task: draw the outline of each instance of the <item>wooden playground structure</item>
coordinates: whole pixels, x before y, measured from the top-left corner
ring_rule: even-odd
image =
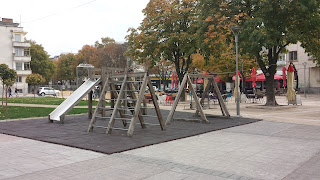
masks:
[[[111,134],[112,130],[122,130],[127,131],[127,136],[132,136],[138,119],[142,128],[146,128],[146,125],[160,125],[161,130],[165,130],[164,124],[156,96],[150,79],[148,73],[144,72],[140,73],[128,73],[127,71],[116,74],[112,72],[108,71],[102,71],[101,74],[103,86],[97,107],[94,112],[89,125],[88,130],[89,132],[93,131],[93,128],[107,128],[106,133]],[[156,116],[147,115],[146,110],[147,109],[146,102],[147,100],[152,102],[153,108],[156,112]],[[107,126],[99,126],[95,125],[97,119],[105,119],[109,121]],[[158,119],[159,124],[151,124],[145,122],[145,117],[154,118]],[[114,127],[116,121],[122,121],[123,127]],[[107,99],[105,98],[108,91],[111,95],[111,99]],[[111,116],[106,116],[106,111],[112,111]],[[106,101],[110,101],[110,107],[106,107]],[[151,96],[145,96],[146,91]],[[120,117],[116,117],[119,113]]]
[[[180,85],[180,86],[179,90],[166,121],[166,125],[170,124],[182,94],[184,90],[184,87],[188,84],[189,89],[195,101],[196,107],[196,115],[200,114],[200,116],[205,123],[209,123],[203,111],[202,104],[204,103],[205,97],[207,94],[212,84],[214,89],[216,93],[221,110],[223,116],[231,117],[221,95],[220,91],[214,79],[214,75],[196,74],[190,74],[186,73]],[[208,79],[208,82],[205,87],[206,87],[204,91],[200,100],[199,99],[197,95],[196,90],[193,88],[191,79],[189,78],[201,78]]]
[[[134,73],[128,72],[127,68],[108,67],[99,69],[95,68],[93,69],[89,79],[82,85],[54,111],[59,110],[56,114],[52,113],[48,116],[51,123],[54,120],[63,122],[64,116],[71,109],[88,93],[89,100],[88,107],[89,111],[88,115],[91,120],[87,131],[92,132],[96,128],[104,128],[107,134],[111,134],[113,130],[119,130],[126,131],[128,136],[132,136],[138,120],[141,127],[143,128],[154,125],[159,126],[161,130],[165,130],[165,125],[169,125],[172,120],[181,96],[184,90],[187,85],[194,99],[196,106],[196,115],[200,115],[201,119],[206,123],[209,123],[203,111],[202,105],[212,85],[217,97],[221,110],[223,116],[229,117],[230,115],[226,107],[213,75],[197,74],[192,74],[186,73],[182,81],[176,97],[165,123],[164,124],[158,101],[158,99],[153,88],[153,85],[147,72],[140,72]],[[199,99],[193,86],[190,78],[202,78],[208,80],[201,98]],[[92,89],[100,83],[102,88],[97,106],[92,115]],[[158,123],[155,124],[147,123],[150,118],[156,118]],[[152,109],[156,111],[154,116],[147,114],[147,109]],[[97,124],[97,120],[102,120],[105,125]],[[110,97],[106,98],[106,93],[110,94]],[[147,106],[147,101],[152,103]],[[87,81],[92,83],[86,85]],[[119,125],[123,124],[120,128]],[[117,121],[121,123],[116,123]]]

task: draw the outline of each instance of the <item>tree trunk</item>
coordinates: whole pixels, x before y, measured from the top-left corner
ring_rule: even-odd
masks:
[[[4,83],[3,85],[2,98],[2,108],[3,106],[3,100],[5,88],[4,87]]]
[[[36,86],[34,84],[33,88],[34,86],[33,91],[34,97],[35,99],[35,95],[36,89],[35,88]]]
[[[7,117],[7,93],[8,87],[6,87],[6,104],[5,117]]]
[[[266,104],[264,105],[269,106],[276,106],[279,104],[276,101],[275,97],[274,84],[274,74],[270,74],[269,76],[265,76],[266,78],[266,82],[265,80],[266,86]]]

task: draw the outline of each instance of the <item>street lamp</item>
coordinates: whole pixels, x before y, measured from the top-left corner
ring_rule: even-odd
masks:
[[[307,62],[304,62],[302,63],[304,67],[304,96],[306,99],[306,68]]]
[[[239,86],[238,69],[238,36],[240,32],[241,28],[241,27],[236,25],[236,26],[231,27],[231,29],[235,37],[236,49],[236,76],[235,87],[235,91],[236,97],[235,95],[236,101],[236,105],[237,115],[239,118],[240,114],[240,99],[238,91],[239,93]]]
[[[241,77],[243,78],[242,81],[242,94],[244,94],[245,90],[244,85],[245,77]],[[244,63],[244,59],[241,60],[242,64],[242,71],[241,71],[243,75],[244,73],[243,69]]]

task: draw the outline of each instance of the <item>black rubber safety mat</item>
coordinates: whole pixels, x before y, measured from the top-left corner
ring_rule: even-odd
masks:
[[[162,131],[159,126],[147,126],[147,128],[142,129],[140,124],[136,124],[133,136],[131,137],[126,136],[127,131],[115,130],[112,131],[111,135],[105,134],[106,129],[100,128],[96,128],[91,132],[87,132],[87,129],[90,122],[86,115],[66,116],[63,124],[59,122],[49,123],[47,118],[27,120],[2,122],[0,124],[0,133],[42,141],[52,143],[64,145],[109,154],[121,152],[137,148],[188,137],[204,133],[232,127],[260,121],[260,119],[236,118],[230,118],[209,116],[207,117],[210,123],[200,123],[195,120],[200,118],[193,114],[195,113],[181,112],[176,111],[174,116],[177,120],[172,121],[170,125],[166,126],[166,130]],[[161,110],[164,121],[165,121],[169,111],[165,110]],[[97,125],[107,126],[108,121],[97,121]],[[152,123],[158,123],[155,118],[150,119],[145,119],[145,122]],[[117,122],[114,127],[123,127],[122,122]],[[189,121],[180,121],[184,118],[189,119]],[[150,110],[149,114],[153,114]]]

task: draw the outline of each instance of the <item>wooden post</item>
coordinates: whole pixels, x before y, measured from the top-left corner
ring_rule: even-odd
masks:
[[[181,88],[186,84],[188,73],[186,73],[181,83],[178,93],[172,106],[171,111],[170,111],[165,123],[165,125],[169,125],[170,124],[173,117],[174,113],[179,101],[181,95],[184,89],[185,88]]]
[[[93,94],[92,89],[88,94],[88,118],[91,119],[92,117],[92,96]]]
[[[165,130],[164,124],[163,121],[162,116],[158,103],[157,98],[154,91],[150,78],[148,77],[146,80],[149,88],[150,94],[151,97],[155,108],[155,110],[157,114],[158,119],[161,129],[161,130]]]
[[[102,89],[100,86],[100,96],[104,96],[103,97],[101,100],[101,105],[102,109],[101,116],[104,117],[105,117],[105,110],[104,110],[106,105],[105,98],[105,92],[102,92],[103,87]],[[102,68],[101,72],[101,76],[102,84],[107,82],[106,79],[106,73],[107,73],[105,68]]]
[[[203,110],[200,104],[199,100],[195,91],[192,86],[192,83],[188,75],[187,77],[187,83],[188,83],[191,90],[191,92],[195,100],[195,103],[197,107],[198,112],[199,110],[200,115],[204,122],[205,121],[206,123],[210,123],[207,119],[205,115],[204,114]]]
[[[135,126],[138,116],[140,112],[141,107],[141,103],[143,100],[144,96],[144,92],[146,88],[147,83],[146,79],[147,77],[147,73],[145,73],[144,78],[144,80],[141,87],[138,98],[134,111],[134,114],[130,123],[127,134],[128,136],[132,136],[134,131]]]
[[[136,106],[136,103],[139,102],[134,100],[137,100],[137,98],[134,91],[133,90],[135,89],[131,83],[129,84],[128,85],[128,89],[130,90],[129,93],[131,97],[134,101],[133,101],[134,107]],[[140,110],[138,117],[142,128],[146,128],[143,117],[141,112]]]
[[[230,115],[224,103],[222,96],[218,87],[215,81],[212,81],[213,86],[217,95],[219,103],[222,113],[223,116],[227,116],[230,117]]]
[[[105,97],[101,96],[99,97],[99,101],[94,112],[92,117],[87,131],[90,132],[93,130],[93,125],[95,124],[96,120],[96,116],[99,112],[100,103],[101,103],[103,98]],[[105,92],[107,91],[109,87],[108,88],[109,84],[109,75],[107,75],[106,82],[104,84],[102,91]],[[103,109],[102,109],[103,111],[105,110]]]
[[[117,100],[111,116],[108,126],[106,133],[109,134],[111,133],[113,126],[114,128],[115,119],[117,112],[121,102],[119,99],[122,97],[123,97],[125,85],[126,85],[127,77],[127,75],[124,76],[126,77],[124,77],[120,91],[118,95],[118,100]]]
[[[200,100],[200,104],[204,104],[205,96],[208,92],[211,86],[212,81],[211,77],[208,82],[204,91]],[[196,112],[197,116],[199,112],[197,109]]]

